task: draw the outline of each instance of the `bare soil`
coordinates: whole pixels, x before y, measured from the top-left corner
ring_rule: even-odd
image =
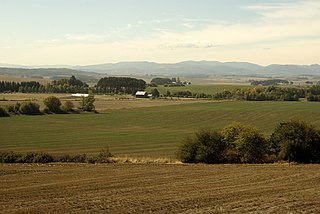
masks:
[[[46,164],[42,165],[30,164],[0,164],[0,213],[320,213],[320,165],[300,165],[284,164],[262,165],[197,165],[175,164],[102,164],[98,165],[82,164]]]

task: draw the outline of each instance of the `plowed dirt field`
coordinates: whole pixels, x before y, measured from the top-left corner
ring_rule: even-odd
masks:
[[[282,164],[260,165],[196,165],[174,164],[102,164],[98,165],[82,164],[46,164],[42,165],[30,164],[0,164],[0,213],[7,213],[320,213],[320,165],[302,165]]]

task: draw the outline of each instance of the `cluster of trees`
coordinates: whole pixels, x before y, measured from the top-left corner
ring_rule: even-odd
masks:
[[[89,89],[89,86],[85,83],[77,79],[73,76],[69,79],[54,80],[51,84],[49,83],[44,85],[39,83],[39,82],[34,81],[20,82],[13,82],[1,81],[0,84],[0,93],[6,92],[35,93],[77,93],[75,92],[83,93],[87,93]]]
[[[320,100],[320,85],[316,85],[312,86],[312,87],[308,89],[307,93],[307,97],[306,95],[308,101],[315,102],[319,102]]]
[[[17,103],[12,105],[8,105],[3,107],[0,106],[0,117],[9,117],[11,113],[12,114],[16,114],[35,115],[40,115],[41,113],[40,109],[40,105],[34,102],[26,101],[27,102]]]
[[[0,117],[7,117],[11,114],[37,115],[39,115],[45,113],[51,114],[52,113],[58,114],[75,113],[79,113],[79,110],[84,111],[89,112],[95,112],[94,100],[94,96],[91,92],[88,97],[82,97],[80,102],[80,106],[78,109],[74,109],[74,105],[72,101],[69,100],[65,101],[64,105],[63,106],[60,100],[60,99],[54,96],[50,96],[44,99],[43,104],[44,102],[45,108],[42,113],[40,110],[40,105],[34,102],[27,102],[17,103],[12,105],[8,105],[4,107],[0,107]]]
[[[274,101],[298,101],[300,97],[301,98],[305,96],[305,91],[302,89],[298,88],[284,87],[279,87],[271,86],[267,87],[261,87],[244,89],[240,90],[237,90],[233,93],[236,98],[250,101],[269,101],[267,100]]]
[[[154,86],[161,85],[167,85],[172,84],[172,80],[169,78],[164,78],[156,77],[158,78],[153,78],[150,83],[152,83],[150,84]]]
[[[243,125],[239,123],[233,123],[223,128],[220,132],[214,131],[202,131],[196,132],[194,136],[187,138],[181,145],[178,152],[178,159],[185,163],[207,163],[211,164],[220,163],[260,163],[275,162],[281,160],[292,162],[305,163],[320,163],[320,131],[305,122],[297,121],[291,121],[278,124],[271,136],[267,140],[255,127]]]
[[[19,83],[20,82],[14,82],[0,81],[0,93],[7,92],[26,92],[35,93],[39,91],[42,85],[38,82],[34,81],[23,82]]]
[[[261,85],[259,86],[269,86],[284,85],[288,85],[289,83],[289,81],[280,79],[272,79],[270,80],[260,80],[262,81],[255,80],[251,80],[251,85],[257,86]],[[291,82],[290,82],[291,84],[293,83]]]
[[[146,88],[146,83],[144,80],[126,77],[104,77],[106,78],[101,78],[98,82],[96,86],[96,92],[99,93],[111,93],[116,94],[118,93],[135,94],[135,92],[141,90],[145,90]]]
[[[53,80],[51,84],[46,85],[49,91],[51,90],[54,93],[88,93],[89,89],[89,85],[87,83],[83,82],[75,77],[76,76],[72,76],[68,79],[64,78],[64,79],[57,80]]]
[[[158,78],[153,78],[150,83],[150,86],[155,87],[158,85],[164,85],[166,87],[175,87],[189,85],[192,83],[188,82],[181,82],[180,78],[178,77],[176,78],[174,77],[170,79],[171,78],[164,78],[156,77]]]
[[[304,98],[306,96],[307,90],[302,88],[280,87],[271,86],[267,87],[261,87],[249,88],[237,89],[232,91],[226,90],[212,94],[198,93],[192,93],[189,91],[181,91],[170,93],[172,92],[168,92],[163,96],[187,97],[192,98],[204,98],[218,100],[223,100],[234,99],[238,100],[257,101],[297,101],[301,98]]]

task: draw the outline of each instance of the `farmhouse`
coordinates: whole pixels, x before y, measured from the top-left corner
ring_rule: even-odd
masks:
[[[147,92],[145,91],[137,91],[135,95],[137,99],[138,98],[148,98],[149,97]]]

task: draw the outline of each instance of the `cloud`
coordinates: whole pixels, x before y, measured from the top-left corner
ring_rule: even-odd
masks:
[[[12,59],[17,59],[26,64],[27,60],[35,65],[39,61],[55,64],[89,64],[109,62],[144,60],[163,62],[176,62],[190,59],[197,60],[244,61],[249,61],[262,64],[281,63],[295,63],[306,64],[319,63],[319,58],[316,54],[320,52],[320,1],[288,1],[284,3],[275,3],[253,4],[242,7],[246,12],[258,14],[256,18],[247,23],[218,21],[207,19],[192,19],[184,18],[143,21],[136,23],[128,24],[118,28],[110,29],[108,33],[95,34],[91,33],[85,34],[69,34],[57,39],[37,41],[43,45],[12,56]],[[3,53],[2,58],[7,57],[8,53]]]
[[[320,9],[320,2],[317,0],[318,1],[312,0],[302,0],[304,1],[299,0],[299,1],[283,3],[264,3],[256,4],[244,7],[244,8],[252,11],[256,13],[261,15],[267,19],[276,19],[280,21],[280,19],[306,19],[315,18],[319,19]]]
[[[192,29],[193,27],[194,29],[194,25],[190,23],[182,23],[181,25],[184,27]]]
[[[159,48],[180,49],[178,48],[189,49],[202,49],[213,48],[221,46],[207,41],[187,41],[183,42],[175,42],[163,44],[160,45]]]

